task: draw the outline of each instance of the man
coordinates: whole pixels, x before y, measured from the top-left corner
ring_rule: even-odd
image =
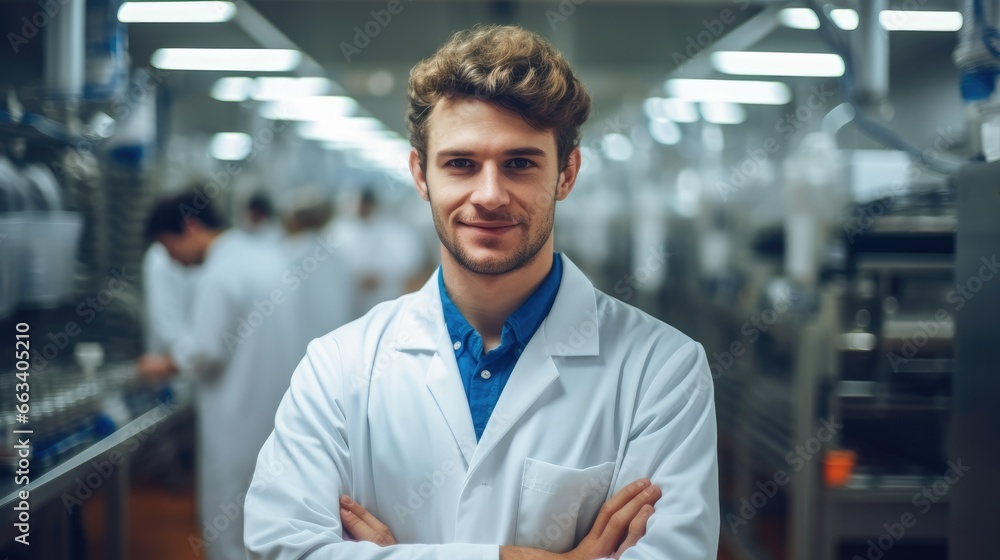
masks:
[[[295,325],[298,336],[297,349],[300,357],[311,340],[326,334],[350,320],[352,278],[341,248],[333,244],[333,235],[327,230],[334,212],[333,204],[323,196],[303,187],[293,196],[283,211],[284,237],[278,244],[286,260],[288,268],[282,279],[294,295]]]
[[[281,225],[277,219],[270,199],[266,193],[258,192],[251,196],[247,204],[245,215],[245,224],[246,230],[259,240],[267,242],[278,242],[282,237],[283,233]]]
[[[378,201],[373,190],[365,188],[361,194],[356,217],[338,220],[331,229],[346,258],[354,277],[352,298],[353,302],[351,320],[360,317],[377,304],[397,297],[411,290],[406,287],[423,268],[426,258],[424,245],[406,225],[378,213]],[[418,278],[421,283],[425,278]]]
[[[155,242],[149,246],[143,260],[143,290],[146,318],[146,352],[159,353],[168,351],[172,343],[182,338],[189,322],[187,317],[194,277],[191,271],[171,258],[162,244]]]
[[[431,58],[412,69],[409,86],[410,167],[418,192],[428,201],[441,244],[442,266],[420,291],[379,305],[363,317],[312,343],[277,413],[275,430],[262,449],[247,501],[245,532],[250,558],[349,558],[358,560],[615,558],[688,560],[716,558],[719,526],[715,415],[707,361],[701,346],[669,326],[598,291],[569,259],[553,252],[554,205],[569,195],[580,167],[579,130],[589,114],[589,97],[561,55],[537,35],[516,27],[483,27],[458,33]]]
[[[216,560],[245,559],[241,520],[242,508],[258,451],[271,430],[280,395],[288,388],[290,373],[302,352],[295,344],[292,306],[286,304],[281,275],[286,265],[276,249],[252,239],[245,233],[227,229],[207,199],[192,191],[161,202],[152,211],[147,224],[147,236],[163,245],[171,257],[182,265],[199,268],[190,309],[191,322],[181,338],[173,343],[166,355],[145,355],[136,364],[140,376],[152,382],[167,380],[179,371],[196,377],[199,511],[203,526],[203,539],[193,538],[191,544],[198,556]]]

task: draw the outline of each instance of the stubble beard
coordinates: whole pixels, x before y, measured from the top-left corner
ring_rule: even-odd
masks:
[[[553,230],[555,205],[553,197],[553,205],[542,217],[544,221],[535,236],[526,238],[515,250],[508,255],[485,259],[475,259],[462,247],[454,234],[449,232],[444,221],[431,202],[432,216],[437,234],[442,244],[461,267],[476,274],[487,275],[503,275],[517,270],[531,263],[545,245]],[[480,217],[488,221],[509,221],[510,216],[494,212]],[[427,195],[430,203],[430,188],[428,184]],[[516,227],[524,227],[528,224],[520,224]]]

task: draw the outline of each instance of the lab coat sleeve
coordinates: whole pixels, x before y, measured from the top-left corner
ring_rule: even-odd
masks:
[[[170,355],[182,374],[192,373],[200,377],[209,377],[218,374],[226,365],[235,349],[235,345],[254,342],[252,338],[246,341],[241,340],[236,330],[240,308],[232,287],[214,278],[204,278],[196,284],[192,313],[192,323],[186,334],[172,345]]]
[[[186,303],[184,289],[188,279],[177,271],[168,269],[170,262],[165,263],[158,254],[160,249],[154,247],[147,254],[143,262],[144,298],[147,318],[147,352],[161,352],[169,349],[170,345],[181,338],[186,326],[184,312]]]
[[[616,479],[615,492],[634,480],[647,476],[662,490],[662,496],[655,505],[655,512],[648,521],[646,534],[621,556],[621,560],[702,560],[716,558],[720,526],[717,449],[717,433],[712,380],[703,347],[690,340],[671,355],[652,379],[643,383],[620,473]]]
[[[339,497],[352,491],[352,471],[345,404],[345,375],[342,371],[339,346],[328,337],[311,342],[305,357],[294,372],[290,386],[277,411],[274,430],[261,449],[245,505],[244,537],[249,560],[288,560],[302,558],[314,560],[499,560],[499,546],[478,544],[401,544],[385,547],[366,542],[344,541],[339,512]]]

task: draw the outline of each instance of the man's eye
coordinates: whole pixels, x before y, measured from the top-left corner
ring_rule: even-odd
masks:
[[[508,167],[520,169],[526,169],[534,166],[534,163],[530,160],[523,158],[514,158],[508,162]]]
[[[459,168],[464,168],[471,167],[472,163],[469,159],[455,159],[447,162],[447,166]]]

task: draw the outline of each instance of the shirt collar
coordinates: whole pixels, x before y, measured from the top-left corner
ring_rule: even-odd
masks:
[[[528,298],[505,320],[501,338],[501,345],[505,346],[512,342],[516,342],[523,347],[528,342],[550,311],[557,295],[562,277],[562,260],[558,253],[554,253],[552,267],[542,282]],[[443,278],[443,269],[439,267],[438,274],[438,284],[446,326],[453,340],[458,340],[469,350],[474,352],[478,357],[482,352],[482,340],[465,318],[447,293]]]

